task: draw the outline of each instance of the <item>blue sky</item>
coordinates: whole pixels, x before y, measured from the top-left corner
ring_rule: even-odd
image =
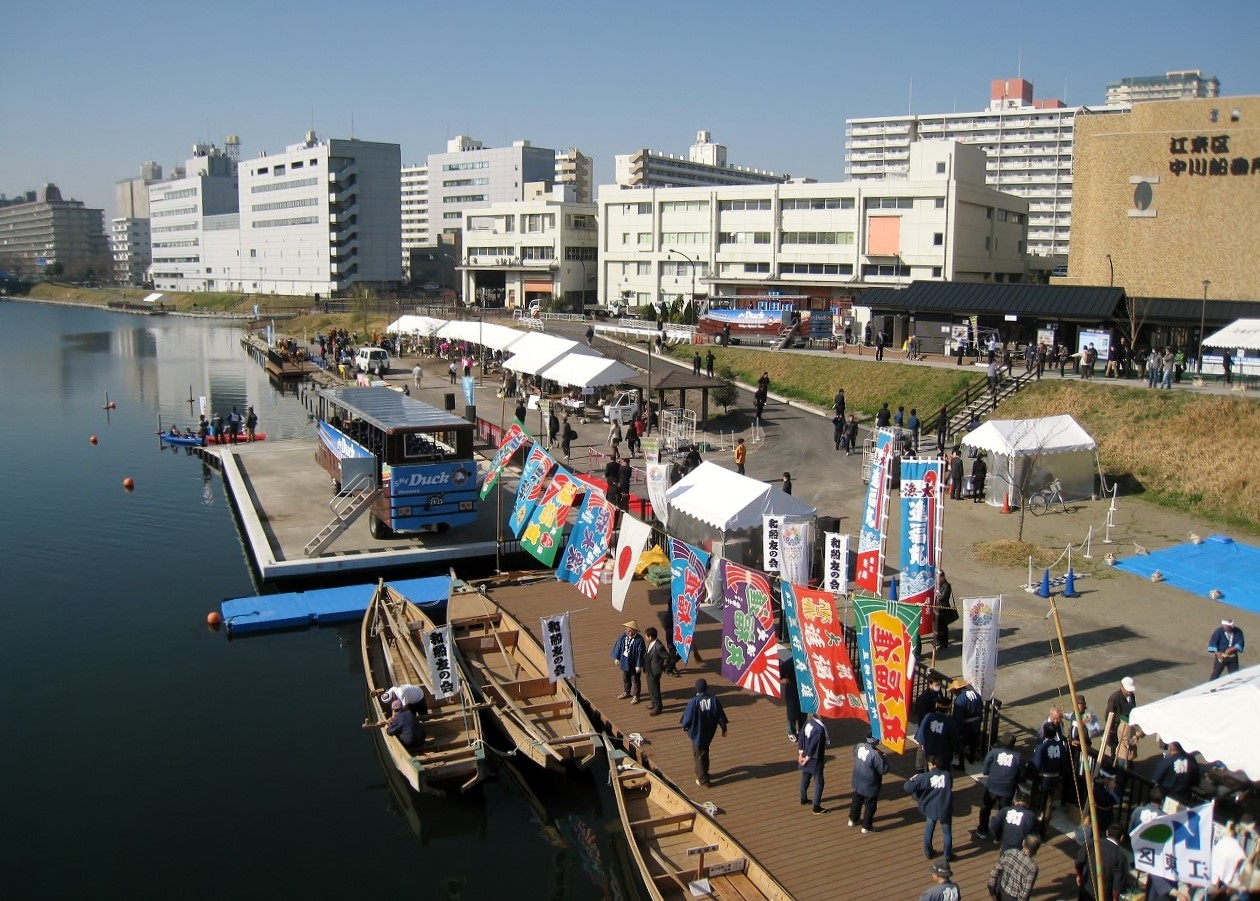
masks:
[[[1260,4],[1256,0],[1026,3],[664,2],[641,0],[635,4],[373,1],[357,3],[166,3],[45,1],[7,4],[0,70],[0,192],[11,196],[53,181],[69,196],[114,214],[112,186],[151,159],[168,171],[188,158],[192,144],[241,135],[243,158],[280,150],[313,126],[320,136],[399,142],[404,163],[421,163],[455,134],[469,134],[495,147],[519,138],[556,149],[575,146],[594,158],[597,183],[612,182],[613,156],[643,147],[684,154],[700,128],[728,147],[730,163],[831,180],[842,178],[845,117],[977,110],[987,105],[990,79],[1024,75],[1040,97],[1055,96],[1072,103],[1102,103],[1108,80],[1193,67],[1220,78],[1225,95],[1260,94]]]

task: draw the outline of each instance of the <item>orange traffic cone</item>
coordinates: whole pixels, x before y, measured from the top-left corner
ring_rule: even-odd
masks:
[[[1002,507],[1001,512],[1004,514],[1008,514],[1012,513],[1011,508],[1009,501],[1009,492],[1006,492],[1004,495]]]

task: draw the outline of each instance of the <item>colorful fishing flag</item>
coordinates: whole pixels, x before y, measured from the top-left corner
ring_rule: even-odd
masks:
[[[884,552],[888,502],[888,461],[891,455],[893,436],[890,430],[882,429],[878,431],[874,460],[870,468],[868,486],[858,544],[855,578],[856,586],[877,595],[882,594]]]
[[[986,700],[991,698],[995,688],[1000,616],[1002,596],[993,597],[961,599],[963,625],[962,630],[963,636],[961,665],[962,675]]]
[[[535,443],[531,448],[522,469],[512,513],[509,518],[509,527],[518,539],[544,492],[544,486],[548,476],[557,464],[556,460],[546,451],[540,443]]]
[[[612,596],[612,604],[619,613],[623,608],[626,596],[643,549],[651,534],[651,528],[645,523],[632,517],[628,514],[622,514],[614,565]]]
[[[683,663],[688,662],[693,641],[700,604],[704,594],[705,578],[709,560],[709,554],[673,537],[668,540],[671,565],[671,599],[673,614],[673,644]]]
[[[556,573],[557,579],[575,584],[581,593],[592,599],[597,596],[602,574],[604,560],[608,555],[615,516],[615,510],[604,493],[597,488],[588,486],[585,498],[573,528],[570,533],[561,564]]]
[[[808,584],[811,580],[811,564],[813,557],[813,520],[795,516],[784,516],[782,525],[781,562],[780,574],[781,578],[800,584]]]
[[[746,689],[773,697],[780,697],[778,645],[772,606],[772,590],[767,577],[762,573],[720,558],[723,599],[722,676]]]
[[[485,500],[499,479],[503,468],[511,457],[524,443],[532,441],[532,437],[525,431],[522,423],[517,419],[504,435],[501,443],[491,463],[480,493],[480,499]]]
[[[654,515],[663,525],[667,523],[668,515],[668,505],[667,494],[669,486],[669,468],[666,464],[648,461],[645,465],[645,474],[646,484]]]
[[[521,537],[521,546],[546,566],[553,566],[558,550],[562,533],[572,506],[579,492],[587,488],[563,467],[558,467],[541,500],[537,505]]]
[[[823,717],[869,719],[845,643],[843,628],[835,596],[827,590],[817,590],[783,581],[781,585],[784,618],[789,630],[789,637],[803,712],[814,712]]]
[[[448,624],[425,633],[425,653],[429,667],[432,692],[436,700],[441,700],[458,694],[461,686],[461,680],[456,659],[453,655],[452,625]]]
[[[1174,883],[1183,882],[1193,886],[1208,886],[1213,881],[1212,864],[1214,800],[1198,807],[1184,809],[1176,813],[1156,817],[1137,827],[1130,835],[1137,870],[1157,876]]]
[[[822,579],[822,588],[836,594],[847,594],[849,589],[848,566],[850,536],[846,533],[824,532],[825,543]]]
[[[913,650],[919,624],[920,607],[872,597],[855,597],[854,602],[859,632],[858,640],[864,694],[872,733],[888,747],[898,753],[904,752],[913,670],[915,663]]]
[[[901,563],[898,584],[900,602],[916,604],[922,607],[920,634],[932,632],[934,626],[933,605],[940,548],[943,503],[941,489],[944,464],[939,460],[903,460],[901,466]]]
[[[541,623],[544,651],[547,657],[548,677],[552,683],[576,676],[575,665],[572,648],[569,624],[569,613],[541,618]]]

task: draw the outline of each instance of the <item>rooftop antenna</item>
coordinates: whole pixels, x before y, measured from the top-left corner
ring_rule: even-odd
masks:
[[[1022,80],[1022,48],[1020,48],[1017,53],[1017,77]]]
[[[913,79],[912,75],[909,82],[908,96],[907,115],[912,116]]]

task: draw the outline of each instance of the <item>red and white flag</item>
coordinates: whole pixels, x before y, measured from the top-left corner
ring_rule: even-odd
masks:
[[[631,580],[643,549],[651,534],[651,527],[627,514],[623,513],[615,558],[612,591],[612,604],[619,613],[623,608]]]

